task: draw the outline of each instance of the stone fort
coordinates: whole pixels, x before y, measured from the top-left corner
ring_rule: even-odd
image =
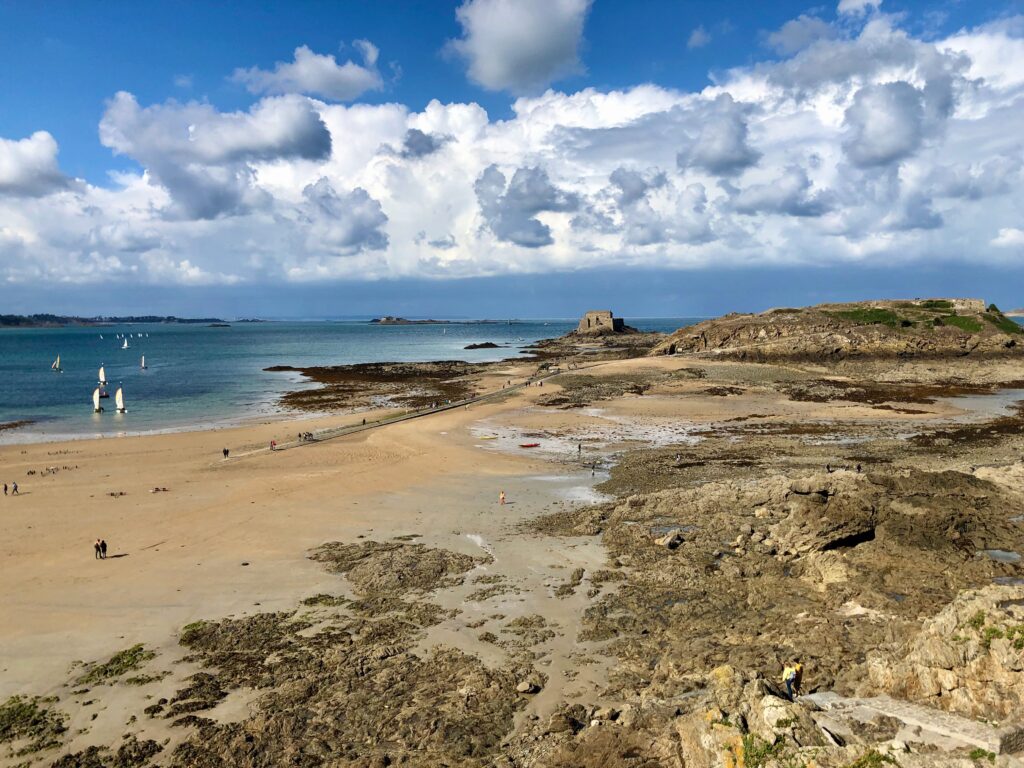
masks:
[[[587,311],[580,321],[577,328],[577,332],[581,334],[590,334],[616,332],[622,332],[625,330],[624,321],[620,318],[615,318],[612,312],[608,310]]]

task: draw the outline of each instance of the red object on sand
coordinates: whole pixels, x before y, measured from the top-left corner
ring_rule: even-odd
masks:
[[[523,448],[532,448],[539,447],[540,443],[523,443],[525,444],[520,444],[519,448],[520,447]]]

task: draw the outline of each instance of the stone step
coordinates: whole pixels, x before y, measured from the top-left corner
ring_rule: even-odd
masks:
[[[982,748],[998,754],[1024,751],[1024,724],[1015,724],[998,728],[954,714],[886,696],[862,698],[843,697],[831,690],[802,696],[800,700],[840,718],[845,715],[857,720],[863,720],[865,714],[875,713],[895,718],[904,724],[952,742]]]

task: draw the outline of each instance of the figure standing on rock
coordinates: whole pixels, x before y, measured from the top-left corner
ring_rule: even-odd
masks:
[[[781,680],[785,683],[788,697],[791,701],[795,701],[796,696],[800,694],[800,689],[802,678],[803,667],[799,660],[788,663],[784,668]]]

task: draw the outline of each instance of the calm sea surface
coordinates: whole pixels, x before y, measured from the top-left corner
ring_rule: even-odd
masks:
[[[235,323],[229,328],[213,328],[202,325],[166,325],[148,324],[56,329],[0,329],[0,423],[30,420],[30,426],[0,431],[0,443],[114,435],[228,425],[249,417],[279,414],[276,402],[280,393],[304,386],[298,374],[264,372],[264,368],[275,365],[307,366],[392,361],[464,360],[478,363],[518,356],[521,348],[537,340],[561,335],[575,327],[575,320],[538,320],[496,324],[480,323],[437,325],[385,326],[359,321]],[[625,322],[643,330],[670,332],[698,318],[634,319]],[[105,368],[111,399],[102,401],[106,412],[93,415],[91,399],[101,363]],[[119,384],[123,386],[128,414],[115,414],[113,395]],[[510,346],[487,350],[464,350],[465,345],[489,341]],[[64,373],[53,373],[49,367],[59,353]],[[128,350],[122,350],[117,334],[131,334]],[[140,369],[140,357],[145,354],[148,370]]]

